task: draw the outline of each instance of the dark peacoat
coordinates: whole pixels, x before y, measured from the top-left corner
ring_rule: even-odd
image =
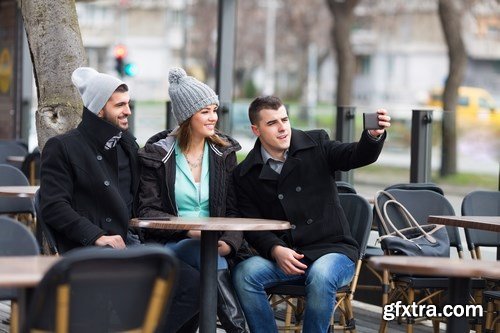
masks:
[[[88,110],[84,109],[81,121],[77,128],[49,139],[44,148],[41,157],[41,212],[44,222],[54,229],[58,250],[62,253],[77,247],[93,245],[96,239],[103,235],[121,235],[125,242],[128,229],[130,214],[129,210],[119,191],[117,149],[104,150],[104,146],[108,139],[119,133],[120,129],[98,117]],[[129,158],[132,178],[132,194],[136,193],[138,186],[138,159],[137,154],[138,146],[133,135],[124,131],[119,143]]]
[[[329,140],[328,134],[324,130],[303,131],[292,129],[291,142],[287,158],[279,175],[268,166],[264,165],[261,154],[261,144],[259,138],[244,161],[234,170],[233,179],[238,202],[238,207],[243,217],[288,220],[291,224],[293,229],[285,231],[271,231],[245,232],[245,238],[263,257],[272,260],[270,253],[273,246],[280,245],[292,248],[312,261],[328,253],[342,253],[348,256],[351,260],[356,261],[358,254],[358,245],[351,235],[347,220],[341,207],[333,174],[338,170],[345,171],[372,163],[377,159],[381,151],[386,134],[377,140],[364,131],[359,143],[344,143]]]

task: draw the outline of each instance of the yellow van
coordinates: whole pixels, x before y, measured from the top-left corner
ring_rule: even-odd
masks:
[[[459,87],[459,95],[457,107],[457,118],[472,118],[480,120],[486,120],[492,118],[500,118],[500,112],[493,98],[487,90],[481,88],[461,86],[463,87]],[[428,105],[434,107],[442,109],[442,94],[443,88],[436,88],[431,91]]]

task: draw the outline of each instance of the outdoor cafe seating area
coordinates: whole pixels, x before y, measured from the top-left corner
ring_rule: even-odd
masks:
[[[361,247],[354,278],[350,284],[339,290],[331,323],[332,330],[367,332],[429,332],[433,331],[462,332],[500,332],[500,261],[500,191],[472,191],[463,198],[460,211],[455,211],[441,188],[431,183],[394,184],[384,189],[402,204],[420,225],[432,224],[445,225],[449,241],[450,258],[438,258],[399,256],[382,251],[379,242],[368,241],[390,233],[380,220],[381,213],[375,207],[383,207],[397,229],[405,227],[405,220],[399,217],[399,209],[384,207],[388,199],[380,194],[364,198],[348,182],[338,182],[340,201],[350,225],[351,233]],[[23,162],[6,156],[29,156],[26,150],[8,147],[0,164],[0,302],[0,332],[26,332],[36,330],[70,332],[78,331],[75,325],[91,325],[80,331],[96,331],[106,327],[110,330],[134,330],[151,333],[161,321],[162,315],[170,304],[171,292],[175,287],[176,259],[168,251],[154,247],[142,247],[129,251],[85,249],[66,256],[58,256],[49,225],[44,224],[38,213],[37,179],[29,181],[29,175],[20,170]],[[285,332],[299,331],[306,300],[304,286],[282,284],[268,289],[269,300],[274,307],[279,328]],[[397,314],[392,321],[384,319],[382,306],[399,302],[403,304],[432,304],[441,309],[446,305],[482,305],[484,316],[427,317]],[[168,225],[158,221],[143,221],[139,218],[130,222],[134,227],[189,228],[210,232],[209,227],[175,219]],[[235,222],[242,230],[290,228],[289,223],[277,221],[268,225],[243,219]],[[364,303],[362,295],[368,291],[375,294],[379,301],[377,305]],[[121,319],[121,326],[108,327],[110,315]],[[369,286],[359,277],[363,274],[370,275],[373,283]],[[496,251],[496,258],[488,257],[486,247]],[[202,307],[215,307],[214,302],[208,298]],[[200,332],[212,330],[200,322]],[[228,220],[220,220],[218,228],[224,228]],[[213,311],[202,311],[202,316],[213,316]],[[103,299],[114,306],[103,306]],[[119,291],[127,288],[127,296]]]

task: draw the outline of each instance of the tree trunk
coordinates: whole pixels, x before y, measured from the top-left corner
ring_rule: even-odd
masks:
[[[36,125],[39,149],[42,150],[47,140],[51,137],[65,132],[75,127],[80,122],[82,107],[81,97],[71,82],[71,75],[74,69],[87,63],[79,27],[75,4],[74,0],[17,0],[21,9],[28,41],[37,89],[38,103],[36,114]]]
[[[455,0],[439,0],[439,4],[438,8],[440,20],[448,49],[449,63],[449,73],[445,85],[442,98],[443,98],[442,137],[442,147],[440,175],[445,176],[457,173],[457,145],[456,122],[456,109],[458,98],[458,89],[462,82],[465,70],[467,58],[464,44],[462,39],[461,22],[462,17],[460,8]]]
[[[353,0],[340,2],[336,0],[327,0],[327,4],[333,16],[333,23],[331,35],[332,43],[336,52],[337,66],[337,87],[336,106],[347,106],[351,104],[352,87],[353,83],[355,66],[355,60],[350,41],[350,30],[352,25],[354,9],[360,0]]]

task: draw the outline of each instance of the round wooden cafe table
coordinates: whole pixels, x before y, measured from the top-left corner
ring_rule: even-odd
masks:
[[[34,197],[36,193],[36,192],[39,188],[39,186],[0,186],[0,196],[17,197]]]
[[[432,215],[428,217],[428,223],[432,223],[466,228],[470,228],[488,231],[500,232],[500,216],[438,216]]]
[[[448,304],[454,306],[466,306],[468,303],[468,296],[470,288],[470,281],[471,277],[484,277],[498,279],[500,278],[500,263],[492,261],[438,257],[400,256],[380,256],[373,257],[368,260],[369,265],[380,270],[387,269],[391,272],[410,274],[420,274],[430,276],[449,276],[449,295]],[[447,333],[462,333],[469,332],[468,322],[468,318],[464,316],[458,317],[453,315],[447,319]]]
[[[130,221],[130,226],[135,227],[157,229],[180,230],[201,230],[201,271],[200,320],[200,333],[216,332],[217,288],[217,281],[216,277],[217,269],[217,257],[218,253],[217,248],[219,231],[253,231],[276,230],[283,230],[290,229],[290,222],[274,220],[243,218],[215,217],[189,218],[182,217],[170,217],[169,220],[159,218],[155,219],[147,218],[135,218]]]

